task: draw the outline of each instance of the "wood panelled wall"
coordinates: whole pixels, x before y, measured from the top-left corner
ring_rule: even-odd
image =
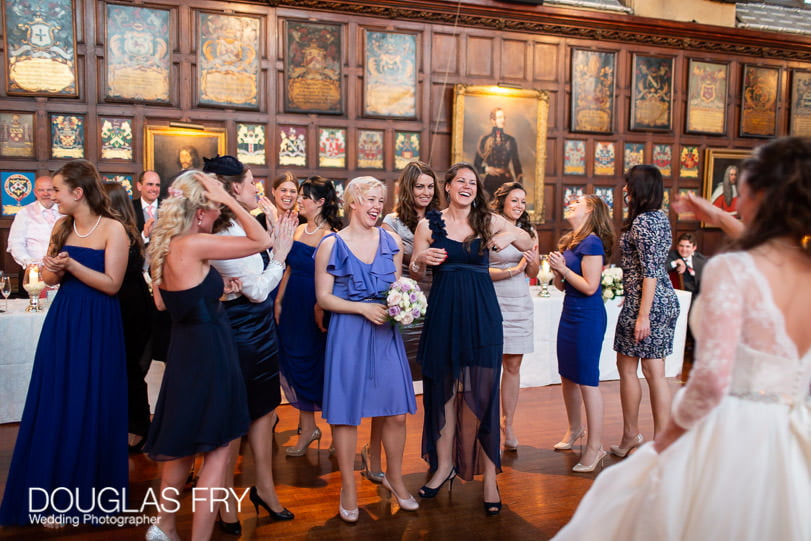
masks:
[[[453,87],[455,83],[487,85],[505,82],[550,93],[544,220],[539,226],[542,253],[552,249],[566,226],[562,219],[563,185],[580,185],[590,192],[594,185],[615,187],[615,221],[621,225],[622,149],[624,142],[644,143],[646,161],[651,162],[652,145],[661,143],[673,145],[673,175],[665,183],[673,195],[681,188],[700,189],[701,179],[679,179],[678,153],[682,145],[698,145],[702,159],[707,148],[751,148],[763,140],[738,137],[742,64],[746,63],[781,69],[778,133],[787,133],[790,69],[811,69],[811,40],[801,37],[727,29],[551,7],[515,7],[493,0],[476,0],[461,6],[458,20],[447,3],[435,0],[355,2],[160,0],[129,3],[171,9],[172,74],[171,104],[166,106],[104,102],[105,0],[75,0],[76,15],[78,99],[5,96],[5,79],[0,86],[0,111],[36,112],[36,160],[0,159],[0,170],[45,173],[58,169],[65,161],[49,159],[49,113],[85,114],[86,132],[85,154],[104,174],[139,174],[144,164],[144,126],[166,126],[174,120],[226,129],[228,153],[236,154],[235,122],[264,123],[268,134],[267,167],[252,166],[255,176],[270,180],[284,168],[276,167],[277,123],[308,126],[308,168],[291,168],[298,177],[315,174],[344,180],[364,173],[378,176],[392,186],[398,175],[394,169],[393,140],[395,131],[421,132],[421,157],[441,173],[450,165]],[[195,107],[198,11],[259,16],[262,22],[259,111]],[[284,64],[284,22],[288,19],[341,23],[344,34],[343,66],[345,114],[340,116],[285,113],[283,108]],[[395,120],[362,118],[363,36],[364,29],[415,32],[418,36],[417,120]],[[610,135],[570,134],[571,49],[576,48],[617,52],[614,132]],[[674,56],[673,130],[665,134],[629,131],[631,60],[633,53]],[[723,136],[685,135],[684,128],[688,60],[692,59],[729,63],[727,134]],[[131,117],[135,133],[133,162],[100,161],[99,116]],[[347,127],[347,169],[316,169],[318,127]],[[385,171],[357,171],[357,129],[385,129]],[[585,176],[563,176],[563,149],[566,138],[587,141],[587,171]],[[614,141],[617,149],[616,176],[592,178],[595,141]],[[723,240],[718,230],[699,230],[700,249],[706,253],[714,253]],[[18,267],[4,250],[10,218],[0,218],[0,246],[4,270],[14,272]],[[674,233],[700,229],[698,222],[679,222],[671,212]],[[6,63],[6,50],[0,56]]]

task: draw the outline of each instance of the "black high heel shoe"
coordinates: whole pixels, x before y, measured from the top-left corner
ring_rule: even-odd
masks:
[[[259,514],[259,506],[262,506],[270,515],[274,520],[281,521],[294,520],[294,514],[285,508],[280,512],[276,512],[271,509],[270,506],[259,497],[256,486],[252,486],[250,490],[249,497],[250,501],[254,504],[257,517]]]
[[[438,493],[446,482],[450,481],[449,486],[449,492],[451,492],[454,480],[455,480],[456,474],[455,468],[453,468],[447,478],[443,480],[441,484],[437,488],[432,488],[426,485],[423,486],[419,491],[419,497],[427,499],[434,498]]]
[[[489,516],[494,516],[499,514],[502,508],[502,503],[500,499],[500,492],[499,494],[499,501],[495,502],[490,502],[484,501],[483,506],[485,513]],[[498,492],[498,486],[497,489]]]
[[[219,527],[223,532],[233,535],[240,536],[242,532],[241,524],[239,520],[232,522],[226,522],[222,520],[221,516],[218,516],[217,523]]]

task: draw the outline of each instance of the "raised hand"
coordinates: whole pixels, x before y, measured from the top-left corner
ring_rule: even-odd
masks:
[[[225,204],[235,202],[234,198],[227,192],[223,184],[213,176],[205,173],[196,173],[195,177],[203,186],[206,192],[206,196],[211,202]]]
[[[292,211],[288,211],[280,218],[273,232],[273,259],[283,262],[286,258],[293,244],[293,235],[298,224],[298,214]]]

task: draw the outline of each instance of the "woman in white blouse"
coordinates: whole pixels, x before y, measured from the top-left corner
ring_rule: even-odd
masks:
[[[279,224],[268,223],[273,239],[272,253],[263,252],[239,259],[210,262],[225,279],[237,281],[240,293],[226,294],[224,304],[231,323],[246,387],[251,424],[247,437],[255,459],[255,485],[251,487],[249,495],[257,513],[260,506],[264,507],[274,520],[290,520],[295,517],[279,501],[274,486],[272,470],[272,431],[276,416],[274,411],[281,401],[278,360],[278,338],[273,313],[273,300],[269,294],[280,282],[285,267],[284,262],[292,244],[292,234],[298,222],[295,213],[279,217]],[[204,172],[214,173],[234,198],[249,211],[257,208],[257,191],[251,171],[230,155],[205,160]],[[242,532],[236,513],[236,500],[232,498],[221,508],[219,526],[224,532],[238,535]],[[214,225],[214,233],[235,236],[245,235],[244,231],[228,212],[223,212]],[[239,440],[234,441],[231,452],[231,466],[224,487],[233,487],[233,473],[239,447]]]

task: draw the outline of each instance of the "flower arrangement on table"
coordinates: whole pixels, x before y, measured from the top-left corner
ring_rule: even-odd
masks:
[[[602,297],[604,301],[607,301],[624,295],[623,284],[622,280],[623,276],[622,269],[619,267],[610,267],[603,270],[601,279],[602,291]]]
[[[419,320],[425,315],[427,308],[427,300],[424,294],[419,287],[416,281],[402,276],[401,278],[392,283],[386,295],[386,301],[389,319],[401,326],[407,326]]]

